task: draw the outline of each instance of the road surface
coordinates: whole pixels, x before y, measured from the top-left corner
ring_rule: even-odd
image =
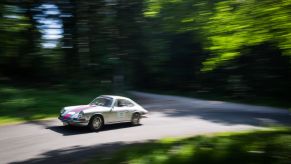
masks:
[[[210,101],[174,96],[168,96],[136,92],[131,92],[135,96],[135,100],[145,107],[150,112],[149,117],[142,120],[142,125],[133,127],[129,124],[125,124],[105,126],[103,131],[97,132],[91,132],[85,128],[65,128],[57,119],[48,121],[32,122],[16,125],[4,126],[0,127],[0,163],[51,163],[55,162],[62,163],[78,163],[82,160],[94,154],[112,149],[116,149],[128,144],[132,143],[148,141],[166,137],[188,136],[209,133],[227,131],[237,131],[253,129],[265,127],[272,125],[291,125],[291,116],[287,110],[273,108],[269,107],[255,106],[231,103],[220,101]]]

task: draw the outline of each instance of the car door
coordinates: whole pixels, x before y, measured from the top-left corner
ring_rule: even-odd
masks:
[[[126,118],[124,118],[128,121],[131,121],[132,115],[136,110],[136,108],[134,104],[128,100],[124,100],[124,102],[126,105],[126,110],[127,108],[125,115]]]
[[[114,106],[113,110],[114,114],[113,113],[114,122],[122,122],[129,121],[130,110],[127,103],[127,100],[123,99],[117,99]]]

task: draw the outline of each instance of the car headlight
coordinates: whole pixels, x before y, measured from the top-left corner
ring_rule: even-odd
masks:
[[[84,118],[84,112],[82,110],[80,113],[79,111],[78,118],[81,119],[79,118]]]
[[[61,114],[65,113],[65,109],[63,108],[60,112]]]

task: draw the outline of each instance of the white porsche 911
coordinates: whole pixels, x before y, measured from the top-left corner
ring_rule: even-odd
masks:
[[[104,124],[109,124],[122,123],[126,122],[130,122],[134,125],[140,124],[140,119],[146,115],[149,112],[132,100],[128,98],[119,96],[103,95],[96,98],[90,103],[86,105],[71,106],[65,107],[61,110],[59,118],[65,126],[66,125],[89,126],[91,130],[96,131],[100,130]]]

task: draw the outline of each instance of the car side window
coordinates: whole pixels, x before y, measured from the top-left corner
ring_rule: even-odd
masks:
[[[118,99],[116,103],[115,102],[115,106],[120,107],[125,107],[123,106],[129,107],[133,107],[134,105],[134,104],[127,100],[123,99]]]
[[[134,105],[134,104],[127,100],[125,100],[126,106],[131,107],[135,106]]]

